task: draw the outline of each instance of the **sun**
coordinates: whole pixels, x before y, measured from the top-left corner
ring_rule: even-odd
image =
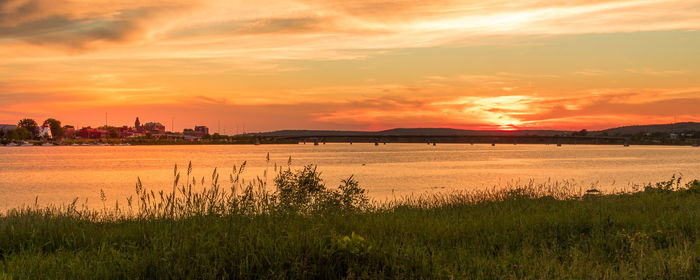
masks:
[[[506,131],[514,131],[519,130],[520,126],[520,122],[516,122],[518,121],[514,122],[510,122],[504,123],[499,125],[499,130]]]

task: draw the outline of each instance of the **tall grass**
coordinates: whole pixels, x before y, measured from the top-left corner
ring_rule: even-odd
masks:
[[[134,196],[127,198],[127,204],[92,209],[72,203],[61,207],[27,207],[8,211],[0,219],[0,278],[208,278],[282,279],[393,278],[407,279],[442,278],[472,279],[641,278],[692,279],[700,272],[700,181],[684,183],[678,178],[647,185],[635,192],[603,194],[593,190],[584,190],[572,182],[527,183],[500,189],[407,197],[385,202],[370,202],[356,180],[350,176],[336,188],[327,188],[314,165],[296,169],[275,166],[273,186],[268,186],[267,173],[248,182],[242,176],[246,167],[244,163],[234,167],[224,180],[216,169],[209,178],[193,178],[191,164],[184,170],[174,167],[172,189],[153,193],[137,181]]]

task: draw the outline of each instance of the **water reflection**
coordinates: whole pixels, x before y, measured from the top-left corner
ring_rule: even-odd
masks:
[[[338,144],[329,143],[325,145],[258,145],[183,146],[29,147],[0,147],[0,209],[32,203],[37,195],[40,203],[67,203],[76,197],[87,198],[90,205],[100,205],[99,194],[102,188],[109,199],[123,198],[133,193],[136,180],[139,176],[147,188],[171,189],[173,165],[186,166],[191,159],[196,177],[210,178],[213,168],[219,168],[224,179],[235,164],[248,160],[247,178],[251,179],[267,170],[272,179],[274,166],[286,166],[291,155],[293,168],[313,163],[318,165],[328,186],[336,186],[342,179],[354,174],[362,186],[368,189],[370,196],[378,199],[426,192],[489,188],[520,180],[524,182],[533,179],[537,181],[573,179],[585,186],[597,183],[602,190],[627,188],[629,184],[664,180],[675,174],[682,174],[687,178],[700,178],[700,149],[691,147],[634,146],[630,147],[615,146],[539,145],[439,144],[435,146],[422,144],[389,144],[376,146],[372,143]],[[270,161],[265,160],[269,152]]]

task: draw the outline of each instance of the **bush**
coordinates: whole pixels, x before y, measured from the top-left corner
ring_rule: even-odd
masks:
[[[352,176],[343,180],[337,190],[327,189],[320,177],[321,173],[317,171],[316,165],[308,165],[297,171],[289,169],[278,174],[274,181],[277,188],[275,195],[276,200],[280,206],[286,209],[299,212],[318,211],[329,209],[356,210],[366,208],[369,203],[364,189],[360,188],[358,182]]]
[[[674,174],[669,180],[665,181],[658,182],[652,185],[651,183],[644,187],[644,193],[670,193],[680,189],[680,186],[682,178],[681,176],[676,177]]]
[[[700,181],[696,179],[686,184],[686,190],[688,193],[692,193],[699,194],[700,192]]]

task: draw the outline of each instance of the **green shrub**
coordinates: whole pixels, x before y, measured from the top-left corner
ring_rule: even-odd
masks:
[[[296,211],[304,212],[313,211],[323,211],[331,209],[354,210],[365,209],[368,205],[368,199],[365,194],[365,190],[359,187],[358,182],[351,175],[349,178],[342,180],[342,184],[336,189],[327,189],[321,178],[321,173],[317,171],[317,167],[313,165],[308,165],[299,170],[293,171],[289,169],[285,171],[281,171],[274,180],[277,190],[274,195],[279,206]]]

